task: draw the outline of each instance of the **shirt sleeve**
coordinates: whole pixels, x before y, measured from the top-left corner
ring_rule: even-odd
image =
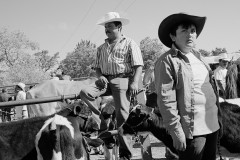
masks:
[[[163,60],[158,60],[155,65],[154,76],[155,74],[155,88],[158,96],[157,99],[158,106],[160,111],[163,118],[163,122],[167,129],[170,133],[176,131],[182,131],[182,128],[180,122],[180,117],[178,113],[177,103],[176,98],[176,90],[174,86],[174,77],[172,76],[174,73],[171,63],[165,59]]]
[[[19,92],[18,93],[16,99],[17,100],[19,101],[26,100],[26,93],[21,91]]]
[[[220,70],[215,70],[214,75],[215,80],[222,80],[223,78],[222,74]]]
[[[133,40],[131,40],[129,48],[131,55],[131,64],[132,66],[136,66],[138,65],[143,66],[143,60],[140,48],[139,47]]]

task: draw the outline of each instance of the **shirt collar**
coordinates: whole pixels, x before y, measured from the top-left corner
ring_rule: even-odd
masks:
[[[127,38],[125,37],[127,36],[123,35],[121,37],[116,43],[120,42],[120,43],[125,39]],[[105,39],[105,43],[109,44],[109,39],[107,39],[109,38]]]

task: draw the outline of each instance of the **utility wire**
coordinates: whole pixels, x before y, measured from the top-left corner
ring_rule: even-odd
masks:
[[[87,16],[89,12],[92,8],[94,5],[96,1],[97,0],[94,0],[90,7],[89,8],[80,22],[70,36],[66,41],[62,47],[60,51],[62,51],[69,42],[73,36],[80,26]]]
[[[124,10],[126,11],[137,1],[135,0]]]

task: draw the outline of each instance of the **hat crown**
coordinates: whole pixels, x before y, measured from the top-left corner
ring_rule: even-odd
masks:
[[[23,90],[25,90],[25,84],[21,82],[16,85],[18,86]]]
[[[105,25],[107,23],[117,21],[119,21],[123,24],[121,25],[125,25],[129,23],[129,20],[120,16],[119,13],[115,12],[109,12],[105,14],[101,20],[100,18],[100,21],[96,24],[101,25]]]
[[[231,59],[229,58],[227,53],[223,53],[219,54],[219,56],[220,58],[218,59],[227,60],[229,61]]]
[[[104,20],[106,21],[117,18],[121,18],[120,17],[119,13],[115,12],[110,12],[106,14],[105,13]]]

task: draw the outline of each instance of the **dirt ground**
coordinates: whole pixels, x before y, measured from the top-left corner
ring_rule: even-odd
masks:
[[[154,136],[150,135],[150,140],[152,147],[151,146],[152,156],[153,160],[166,160],[165,153],[165,148],[164,144],[155,138]],[[238,154],[233,154],[229,153],[226,149],[222,148],[221,147],[221,152],[223,156],[224,160],[240,160],[240,153]],[[136,149],[134,146],[133,151],[133,155],[132,159],[135,160],[142,160],[141,153],[141,148],[137,147]],[[91,160],[104,160],[104,155],[90,155]],[[217,159],[218,160],[219,160],[219,155]]]

